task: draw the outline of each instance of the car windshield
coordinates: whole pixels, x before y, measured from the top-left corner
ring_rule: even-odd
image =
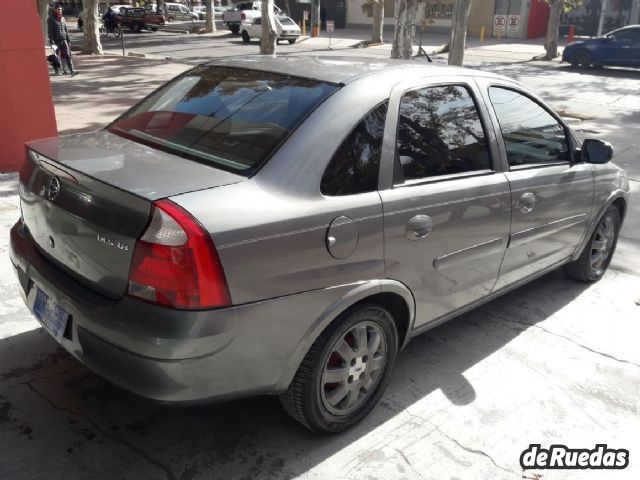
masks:
[[[110,125],[108,131],[137,142],[155,147],[186,158],[190,158],[229,171],[249,176],[259,168],[314,109],[337,89],[335,85],[276,73],[223,67],[203,67],[195,68],[159,89]]]

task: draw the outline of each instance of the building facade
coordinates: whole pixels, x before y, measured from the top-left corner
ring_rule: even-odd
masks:
[[[549,9],[544,0],[473,0],[469,20],[469,33],[473,35],[479,35],[483,26],[486,36],[497,36],[519,38],[524,38],[530,36],[543,36],[548,18]],[[416,18],[416,25],[432,31],[447,31],[451,28],[455,0],[423,0],[418,2],[418,12]],[[347,0],[347,25],[352,26],[371,25],[373,12],[373,2],[369,0]],[[385,0],[385,26],[393,27],[395,20],[395,2],[391,0]],[[531,29],[529,23],[532,18],[536,28]],[[326,4],[335,0],[325,0]],[[534,15],[530,16],[532,10]]]

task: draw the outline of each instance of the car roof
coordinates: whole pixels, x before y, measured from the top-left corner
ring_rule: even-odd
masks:
[[[386,75],[397,73],[397,78],[401,80],[407,73],[415,73],[418,77],[428,73],[435,76],[456,75],[468,75],[498,78],[502,77],[489,73],[465,68],[434,64],[423,61],[414,61],[383,59],[368,57],[308,56],[285,56],[275,57],[263,55],[248,55],[241,57],[227,57],[205,63],[206,66],[221,66],[266,71],[316,80],[329,83],[346,85],[364,77],[382,73]]]
[[[626,30],[633,30],[640,29],[640,24],[636,24],[634,25],[630,25],[624,26],[620,28],[607,32],[605,35],[608,35],[612,33],[621,31]]]

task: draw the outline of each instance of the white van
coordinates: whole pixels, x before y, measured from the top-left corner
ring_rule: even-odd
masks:
[[[284,15],[275,16],[277,32],[278,36],[276,41],[285,40],[289,42],[289,44],[294,44],[301,34],[299,26],[289,17]],[[254,38],[260,39],[262,35],[262,24],[260,16],[256,16],[250,21],[243,21],[240,28],[242,37],[244,43],[249,43]]]

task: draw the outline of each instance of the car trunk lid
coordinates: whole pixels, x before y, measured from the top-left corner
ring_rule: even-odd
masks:
[[[106,132],[100,132],[46,139],[28,143],[27,160],[20,174],[20,192],[23,220],[39,250],[47,258],[78,281],[111,298],[120,298],[126,291],[134,246],[148,223],[153,201],[188,192],[240,182],[244,177],[150,148]]]

